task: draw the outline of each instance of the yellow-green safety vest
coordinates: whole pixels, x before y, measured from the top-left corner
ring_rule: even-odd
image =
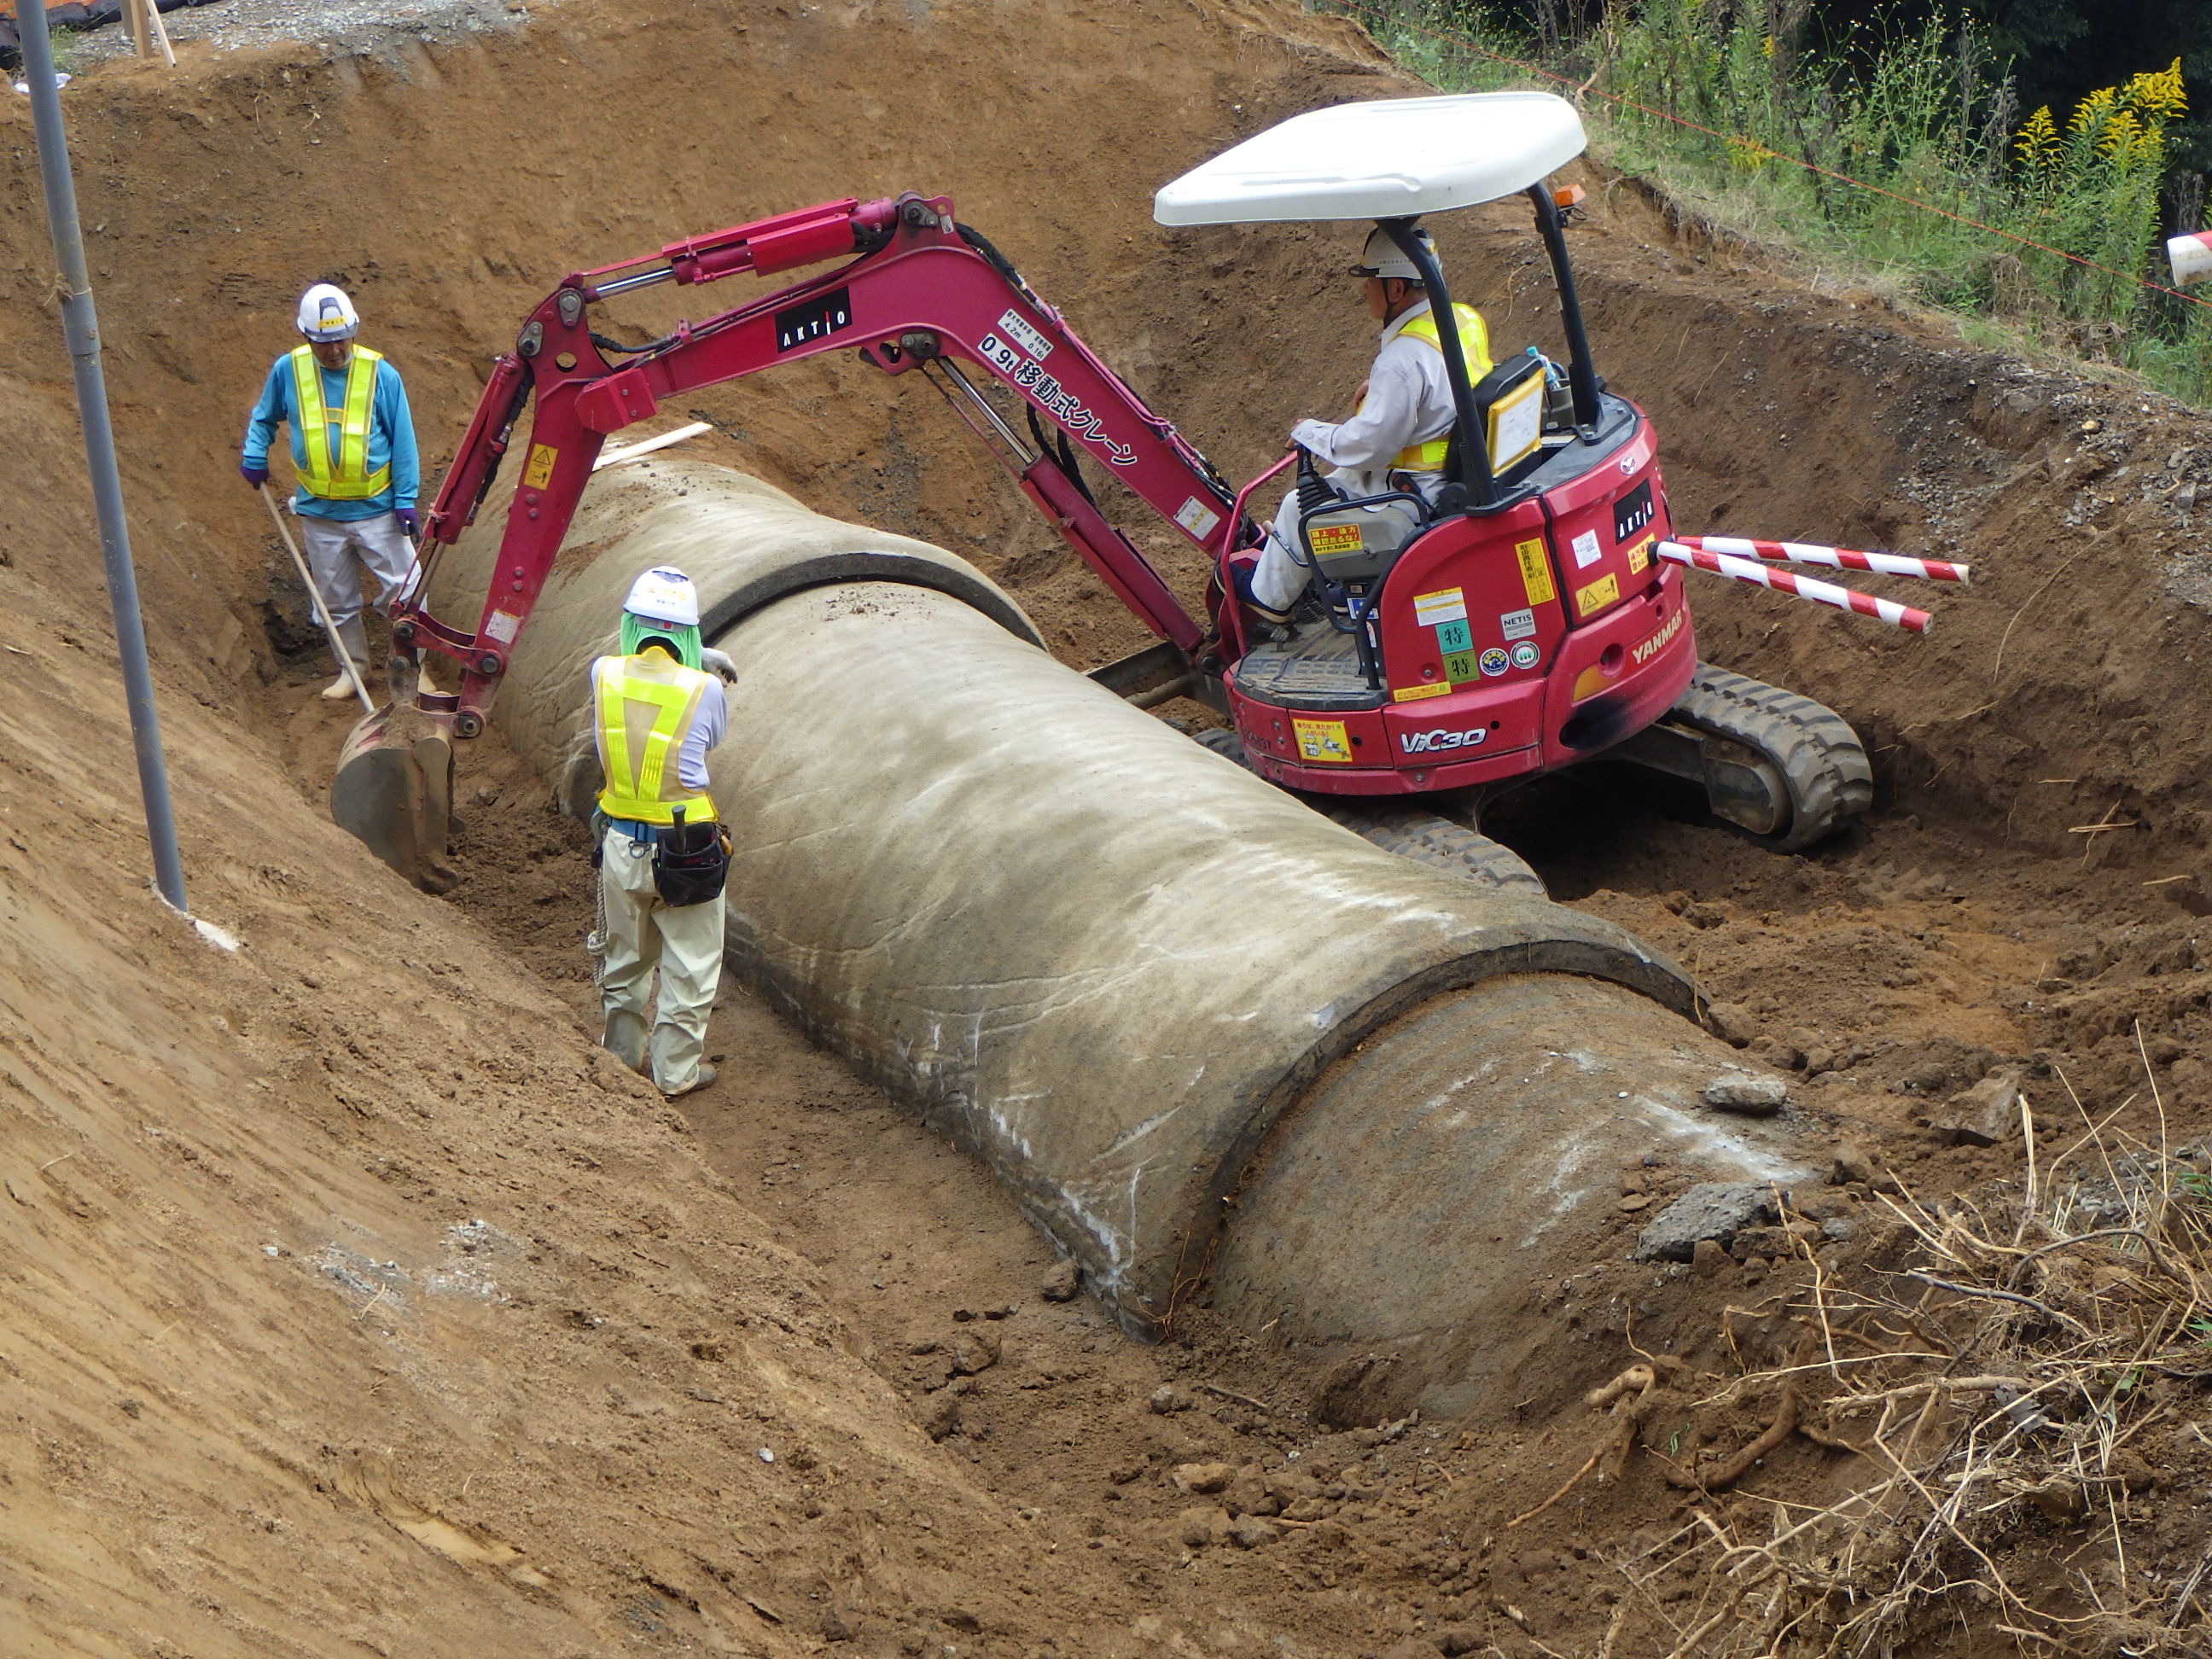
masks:
[[[1480,313],[1472,307],[1456,302],[1452,307],[1469,384],[1479,382],[1492,368],[1488,349],[1486,327]],[[1393,470],[1416,472],[1440,471],[1445,464],[1450,432],[1449,428],[1443,436],[1402,449],[1392,463]],[[1432,310],[1416,316],[1400,330],[1401,337],[1419,339],[1441,353],[1438,327]]]
[[[389,464],[370,474],[367,459],[380,353],[356,345],[349,364],[343,408],[333,420],[323,399],[321,370],[310,347],[302,344],[290,353],[295,397],[296,427],[305,459],[301,482],[310,495],[330,500],[364,500],[382,493],[390,484]],[[341,429],[334,449],[330,433],[334,424]]]
[[[678,750],[712,677],[681,665],[657,648],[634,656],[600,658],[593,666],[594,718],[605,783],[597,799],[606,817],[665,825],[674,823],[673,808],[683,805],[687,824],[715,821],[717,814],[708,794],[684,787],[678,775]]]

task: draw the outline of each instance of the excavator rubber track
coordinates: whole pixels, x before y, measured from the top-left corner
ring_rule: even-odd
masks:
[[[1541,877],[1509,848],[1450,819],[1419,808],[1376,805],[1357,806],[1310,803],[1323,815],[1380,848],[1420,863],[1493,885],[1548,896]],[[1194,734],[1196,742],[1241,765],[1245,763],[1243,744],[1233,732],[1220,728]]]
[[[1748,838],[1778,852],[1794,852],[1813,845],[1870,807],[1873,793],[1870,763],[1861,740],[1842,716],[1807,696],[1701,662],[1688,689],[1667,718],[1751,751],[1780,774],[1789,798],[1788,821],[1763,834],[1745,827]]]

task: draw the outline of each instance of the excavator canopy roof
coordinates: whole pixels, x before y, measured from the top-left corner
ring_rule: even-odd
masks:
[[[1566,100],[1547,92],[1516,91],[1350,103],[1312,112],[1279,124],[1204,163],[1160,189],[1155,196],[1155,219],[1170,226],[1267,222],[1365,220],[1408,216],[1477,204],[1524,191],[1583,151],[1586,140],[1577,112]]]

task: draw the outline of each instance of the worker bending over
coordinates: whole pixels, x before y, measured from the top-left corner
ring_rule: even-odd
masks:
[[[728,715],[720,678],[732,672],[726,656],[702,650],[696,589],[682,571],[656,567],[635,580],[620,620],[620,655],[599,657],[591,666],[594,732],[605,781],[595,813],[602,913],[604,1046],[672,1097],[705,1087],[717,1069],[702,1062],[705,1032],[722,969],[726,845],[708,789],[708,755],[725,734]],[[659,977],[657,1007],[648,1025],[647,1008],[656,969]]]
[[[348,295],[333,285],[318,283],[301,295],[295,324],[307,342],[276,360],[248,422],[240,471],[258,490],[269,478],[268,453],[280,423],[289,428],[291,458],[298,488],[292,500],[312,576],[356,673],[366,680],[370,662],[360,590],[349,556],[356,553],[378,584],[377,608],[387,614],[416,569],[410,538],[418,533],[416,503],[420,481],[416,444],[405,391],[398,371],[379,353],[354,343],[360,319]],[[342,663],[336,680],[321,695],[335,702],[352,696],[352,684]]]
[[[1417,268],[1385,231],[1378,228],[1367,239],[1361,262],[1351,273],[1362,278],[1366,310],[1382,325],[1381,344],[1352,418],[1333,424],[1309,418],[1294,426],[1290,440],[1329,469],[1323,476],[1351,499],[1411,489],[1431,501],[1443,477],[1446,449],[1457,414],[1430,300]],[[1250,579],[1247,597],[1268,621],[1282,622],[1304,587],[1311,573],[1298,533],[1299,504],[1295,489],[1285,498]],[[1474,307],[1452,306],[1470,385],[1491,369],[1486,325]],[[1414,234],[1428,243],[1428,232],[1417,228]]]

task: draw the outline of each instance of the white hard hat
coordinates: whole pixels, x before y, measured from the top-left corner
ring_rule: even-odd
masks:
[[[624,605],[625,611],[638,617],[682,626],[697,626],[700,618],[696,589],[683,572],[668,567],[655,567],[641,574],[633,584]]]
[[[1365,240],[1360,263],[1352,269],[1353,276],[1397,278],[1416,283],[1423,282],[1420,273],[1386,229],[1378,226]],[[1415,227],[1413,234],[1434,257],[1434,242],[1425,227]]]
[[[301,297],[295,322],[299,331],[313,342],[331,342],[353,338],[359,328],[359,318],[350,300],[343,290],[330,283],[317,283],[308,288]]]

